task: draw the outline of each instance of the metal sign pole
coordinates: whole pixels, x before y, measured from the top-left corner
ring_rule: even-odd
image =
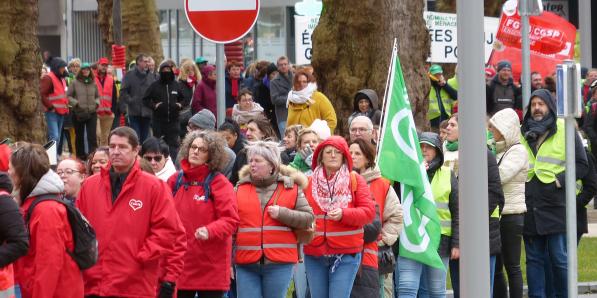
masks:
[[[519,4],[521,20],[522,22],[521,32],[522,44],[522,69],[521,80],[523,103],[523,114],[525,113],[529,103],[531,91],[530,59],[530,44],[529,33],[530,29],[529,20],[529,16],[530,14],[528,10],[527,0],[522,0]]]
[[[225,77],[224,44],[218,43],[216,46],[216,68],[217,78],[216,82],[217,108],[217,123],[218,127],[223,123],[226,115],[225,87]]]
[[[485,100],[477,100],[485,97],[484,64],[484,26],[478,24],[484,24],[484,2],[475,0],[457,0],[457,25],[459,57],[467,57],[458,61],[458,79],[467,84],[461,84],[459,92],[459,126],[459,197],[460,219],[460,279],[461,297],[471,298],[488,297],[490,293],[489,248],[488,184],[485,122],[486,106]]]

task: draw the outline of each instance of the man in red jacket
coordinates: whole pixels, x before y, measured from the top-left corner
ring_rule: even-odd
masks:
[[[137,157],[140,146],[136,133],[130,127],[118,127],[111,132],[109,138],[109,166],[102,170],[100,174],[92,176],[85,181],[80,191],[76,204],[95,229],[99,245],[99,261],[95,266],[84,272],[85,295],[93,297],[156,297],[157,284],[160,266],[159,262],[162,256],[176,254],[175,246],[176,236],[182,232],[177,213],[174,207],[171,194],[155,176],[141,171]],[[159,284],[160,297],[173,297],[176,279],[182,270],[182,264],[176,262],[175,274],[168,274],[169,280],[164,280]]]

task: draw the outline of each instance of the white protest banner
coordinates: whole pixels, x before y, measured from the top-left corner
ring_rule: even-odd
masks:
[[[295,15],[295,55],[296,59],[295,64],[298,65],[305,65],[311,63],[312,49],[312,42],[311,37],[314,30],[317,25],[319,20],[319,16],[305,16]]]
[[[427,61],[435,63],[457,63],[457,19],[456,14],[432,12],[424,12],[424,16],[431,39],[431,54]],[[499,23],[499,18],[486,17],[484,18],[485,38],[485,63],[490,57]]]

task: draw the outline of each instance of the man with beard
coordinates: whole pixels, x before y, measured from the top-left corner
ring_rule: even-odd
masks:
[[[66,69],[67,63],[62,59],[55,57],[50,57],[46,62],[50,67],[50,72],[40,80],[40,90],[41,100],[44,107],[46,120],[48,129],[48,141],[54,140],[58,144],[60,140],[60,136],[62,132],[64,120],[64,116],[69,113],[68,100],[66,93],[66,83],[65,79],[68,75]]]
[[[152,126],[153,130],[153,136],[157,138],[162,138],[168,144],[171,158],[176,161],[179,144],[179,113],[183,107],[188,106],[190,99],[186,99],[183,95],[182,88],[175,79],[174,71],[175,63],[171,60],[166,60],[159,65],[159,79],[150,85],[143,99],[144,105],[150,108],[153,112]]]
[[[97,74],[95,77],[95,82],[99,92],[100,100],[97,110],[98,120],[98,142],[99,146],[107,146],[108,142],[108,137],[114,120],[114,116],[117,105],[117,94],[116,85],[111,75],[107,75],[107,71],[109,62],[107,58],[103,57],[97,61]]]
[[[538,72],[532,72],[531,75],[531,92],[536,91],[534,90],[542,89],[544,88],[542,75]]]
[[[529,297],[544,297],[546,292],[545,269],[550,270],[553,274],[553,286],[557,297],[567,297],[567,273],[566,218],[565,177],[565,133],[564,120],[556,118],[556,111],[555,102],[548,90],[540,89],[532,92],[530,103],[521,128],[523,137],[521,141],[525,147],[529,156],[529,168],[525,190],[525,200],[527,207],[527,211],[525,215],[523,232],[527,262],[527,277],[529,289]],[[584,177],[588,171],[588,163],[586,154],[580,137],[575,132],[576,180]],[[545,260],[549,260],[550,268],[544,268]]]

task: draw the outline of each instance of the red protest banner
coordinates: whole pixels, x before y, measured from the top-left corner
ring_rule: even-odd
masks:
[[[555,71],[555,67],[565,59],[574,59],[574,47],[576,35],[576,27],[563,18],[551,12],[544,12],[538,16],[532,16],[529,18],[530,30],[529,34],[531,54],[530,60],[531,70],[541,73],[543,77],[552,75]],[[521,49],[521,32],[522,22],[517,10],[508,13],[502,12],[495,43],[491,56],[488,63],[495,66],[500,60],[509,60],[512,64],[513,75],[515,82],[519,80],[522,69],[521,60],[522,56]]]

